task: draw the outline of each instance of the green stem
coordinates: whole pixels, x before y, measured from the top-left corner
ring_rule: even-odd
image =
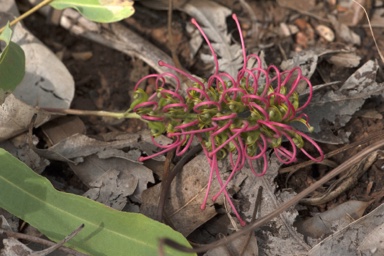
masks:
[[[66,109],[45,108],[40,108],[43,110],[51,113],[58,114],[67,114],[85,116],[96,116],[107,117],[111,117],[119,119],[123,118],[138,119],[142,119],[139,115],[135,113],[119,112],[97,111],[86,110]]]
[[[45,0],[43,1],[32,8],[23,14],[16,18],[10,22],[10,26],[12,26],[16,24],[18,22],[22,20],[38,10],[43,7],[49,4],[55,0]],[[0,33],[4,32],[5,26],[0,29]]]

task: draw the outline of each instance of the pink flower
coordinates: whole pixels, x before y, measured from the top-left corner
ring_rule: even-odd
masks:
[[[185,72],[160,61],[158,65],[166,67],[188,78],[192,84],[183,95],[180,89],[180,81],[178,77],[169,72],[149,75],[138,81],[135,87],[135,99],[130,109],[140,115],[142,119],[147,121],[154,137],[166,132],[168,136],[173,139],[173,143],[168,145],[160,145],[153,139],[153,143],[163,150],[153,155],[139,158],[143,161],[176,149],[176,155],[183,155],[188,149],[195,137],[199,140],[211,167],[206,195],[201,207],[205,208],[214,176],[222,187],[212,198],[213,202],[222,194],[226,197],[241,225],[245,225],[234,205],[227,190],[227,186],[237,172],[241,171],[247,162],[254,175],[261,176],[265,174],[268,168],[267,153],[268,148],[272,149],[281,163],[288,164],[295,162],[298,151],[302,152],[310,159],[321,162],[324,156],[320,147],[307,135],[291,126],[295,122],[301,122],[311,131],[307,116],[301,111],[309,104],[312,97],[312,86],[308,78],[303,76],[300,68],[280,72],[276,66],[270,66],[266,69],[262,68],[260,57],[254,54],[246,55],[245,47],[237,17],[233,15],[240,34],[244,62],[235,79],[225,72],[220,72],[217,57],[210,42],[204,32],[193,18],[192,23],[198,28],[208,45],[212,53],[215,65],[215,72],[204,82]],[[221,176],[218,166],[218,161],[228,156],[232,171],[225,181]],[[156,90],[150,97],[138,86],[147,78],[156,78]],[[304,104],[300,105],[299,96],[296,90],[299,83],[306,83],[310,92]],[[310,143],[318,152],[319,157],[313,157],[303,148],[305,141]],[[176,89],[170,90],[165,88],[165,77],[173,79],[176,83]],[[263,162],[260,171],[254,167],[255,160]],[[252,59],[256,61],[256,66],[252,68],[247,68],[248,62]],[[282,141],[288,141],[289,147],[282,146]]]

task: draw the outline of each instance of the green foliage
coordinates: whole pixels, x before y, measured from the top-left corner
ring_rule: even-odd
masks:
[[[80,225],[85,224],[84,229],[72,239],[68,243],[71,247],[94,256],[101,255],[111,255],[115,256],[122,255],[158,255],[158,239],[164,237],[170,238],[186,246],[191,247],[182,235],[163,224],[148,218],[141,214],[122,212],[113,209],[84,197],[57,191],[46,178],[34,173],[31,169],[4,150],[0,148],[0,207],[1,207],[35,227],[52,240],[57,241],[62,239]],[[165,255],[190,255],[168,248]]]
[[[0,54],[0,105],[4,97],[5,93],[12,92],[16,87],[22,80],[24,76],[25,72],[25,56],[23,51],[20,46],[15,43],[11,41],[12,31],[8,23],[4,31],[0,35],[0,43],[5,44],[4,49],[1,49]]]
[[[133,1],[129,0],[55,0],[49,4],[54,8],[58,9],[73,8],[79,12],[85,17],[90,20],[97,22],[105,23],[114,22],[127,18],[134,14]]]

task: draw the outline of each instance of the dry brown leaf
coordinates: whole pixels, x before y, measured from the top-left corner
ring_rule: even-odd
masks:
[[[374,231],[379,226],[383,225],[384,203],[368,214],[353,222],[343,229],[328,237],[316,245],[309,251],[307,255],[312,256],[335,255],[345,255],[347,251],[349,256],[372,255],[383,255],[384,250],[379,248],[382,246],[378,243],[375,245],[371,245],[368,250],[359,250],[359,246],[364,246],[367,236]]]
[[[129,187],[114,186],[114,190],[107,187],[100,190],[108,191],[108,189],[117,195],[123,195],[124,199],[127,195],[131,195],[131,199],[140,203],[142,191],[146,189],[148,183],[154,183],[153,172],[137,161],[141,152],[135,148],[140,148],[144,151],[150,154],[157,148],[151,143],[149,132],[141,132],[134,134],[129,134],[119,135],[115,134],[105,135],[104,139],[111,141],[101,141],[93,139],[81,134],[75,132],[83,132],[83,127],[77,117],[65,117],[58,120],[53,121],[41,127],[50,142],[58,143],[47,149],[34,149],[39,153],[49,157],[54,156],[56,160],[66,161],[81,181],[88,187],[103,187],[97,184],[112,170],[119,176],[115,178],[116,185],[125,182]],[[115,204],[121,207],[120,198]],[[169,142],[166,137],[161,143]],[[70,159],[75,159],[79,162],[76,163]],[[158,139],[162,140],[162,136]]]
[[[210,199],[215,193],[219,191],[220,186],[215,179],[212,183],[208,202],[205,210],[201,210],[201,205],[206,192],[208,181],[210,167],[206,158],[204,155],[199,155],[185,165],[182,172],[172,182],[170,191],[165,204],[165,214],[172,223],[176,230],[180,231],[183,235],[187,236],[198,227],[203,224],[216,215],[215,207]],[[156,219],[158,203],[160,193],[161,183],[143,192],[142,199],[143,203],[141,207],[141,212],[146,215]],[[234,191],[244,179],[244,175],[238,175],[235,180],[228,185],[228,187],[235,187]],[[220,196],[215,203],[219,204],[223,204],[223,196]],[[222,171],[227,168],[221,168]]]
[[[308,77],[306,78],[311,78],[316,69],[318,61],[318,54],[315,52],[311,50],[308,50],[297,53],[294,53],[292,58],[287,60],[282,61],[281,65],[279,66],[284,70],[288,70],[292,69],[296,67],[300,67],[302,71],[303,76]]]
[[[361,21],[364,16],[364,12],[363,9],[352,1],[341,1],[338,3],[339,7],[339,13],[338,11],[337,17],[338,21],[348,26],[356,26]],[[367,10],[369,12],[370,12],[370,8],[368,7],[372,7],[372,1],[370,0],[356,0],[359,4],[363,5]]]
[[[28,134],[24,133],[20,135],[13,138],[0,143],[0,147],[6,150],[28,166],[33,170],[39,174],[43,172],[45,168],[51,163],[46,159],[41,157],[37,154],[29,147],[28,138]],[[37,139],[35,140],[37,144]]]
[[[6,98],[4,103],[0,107],[0,141],[3,141],[19,134],[27,130],[29,124],[33,116],[37,114],[36,124],[39,125],[46,122],[50,119],[51,115],[41,112],[34,107],[29,105],[18,99],[12,94]]]
[[[97,179],[89,184],[91,188],[82,195],[84,196],[118,210],[122,210],[125,206],[127,204],[128,196],[132,195],[136,189],[138,184],[138,178],[131,174],[123,175],[118,171],[111,169],[106,172]]]
[[[317,1],[313,0],[304,1],[300,0],[277,0],[277,2],[281,7],[288,8],[295,10],[305,11],[309,11],[315,7]]]
[[[244,202],[248,207],[243,206],[243,214],[246,218],[247,221],[250,221],[254,210],[257,197],[257,192],[259,187],[263,187],[262,199],[258,214],[256,216],[259,218],[269,214],[279,207],[278,206],[287,201],[294,196],[294,193],[287,190],[285,191],[278,191],[275,181],[280,164],[274,156],[269,161],[269,167],[265,175],[261,177],[255,177],[248,168],[244,168],[241,172],[249,173],[248,177],[243,183],[240,192],[246,199],[246,203]],[[266,224],[263,228],[257,231],[257,236],[265,238],[258,241],[258,247],[267,255],[299,255],[304,250],[310,249],[309,247],[304,241],[301,234],[297,233],[293,225],[298,213],[297,213],[296,209],[292,208]]]
[[[342,67],[349,68],[357,67],[360,63],[361,57],[359,56],[355,53],[338,53],[336,54],[331,56],[328,60],[328,61],[338,67]]]
[[[375,253],[379,253],[376,255],[382,254],[384,249],[384,223],[383,223],[368,233],[361,243],[358,248],[359,251],[369,251],[374,254]],[[380,250],[380,252],[377,251]]]
[[[27,255],[31,255],[34,251],[29,248],[24,244],[15,238],[10,237],[10,238],[3,239],[2,242],[4,246],[0,253],[0,256],[14,256]]]
[[[101,158],[118,157],[137,163],[138,159],[141,154],[141,151],[149,155],[155,153],[157,149],[153,144],[150,138],[149,131],[145,131],[133,134],[127,134],[118,138],[116,138],[112,141],[100,141],[81,134],[74,134],[58,142],[54,145],[47,149],[36,149],[37,152],[48,159],[55,160],[64,161],[76,164],[81,163],[84,157],[96,154]],[[155,140],[161,143],[169,143],[169,139],[164,136],[160,136]],[[158,157],[157,160],[163,160],[165,157]]]
[[[361,38],[344,24],[340,23],[333,15],[328,15],[328,18],[331,22],[333,26],[336,33],[336,36],[340,38],[347,43],[351,44],[352,45],[360,45],[361,43]]]
[[[216,215],[215,207],[209,202],[206,207],[206,209],[202,211],[200,207],[204,197],[208,180],[210,167],[204,155],[199,155],[185,165],[181,174],[176,177],[172,183],[170,191],[165,204],[165,214],[172,223],[176,230],[180,231],[183,235],[187,236],[198,227],[203,224]],[[161,183],[143,192],[142,199],[143,203],[141,207],[141,212],[149,217],[156,218],[157,209],[161,186]],[[217,183],[213,181],[211,191],[218,191],[219,187]],[[221,196],[219,199],[222,202]]]
[[[352,200],[336,206],[336,207],[305,220],[296,222],[295,225],[300,233],[313,238],[318,238],[327,236],[345,227],[354,221],[362,216],[364,212],[371,202],[367,202],[357,201]]]
[[[122,159],[114,158],[104,159],[100,159],[96,156],[92,156],[86,157],[83,163],[77,165],[69,164],[71,168],[74,172],[84,184],[91,188],[91,184],[96,181],[103,175],[111,169],[117,170],[120,174],[119,175],[119,179],[127,180],[131,177],[138,180],[138,184],[136,189],[134,193],[131,197],[131,199],[137,202],[141,202],[141,194],[147,187],[148,183],[153,183],[155,182],[152,171],[146,167],[141,164],[135,163]]]
[[[314,129],[314,133],[310,135],[319,141],[323,141],[327,143],[338,144],[344,143],[348,141],[347,137],[340,134],[337,136],[333,135],[332,130],[336,130],[344,126],[351,119],[353,114],[361,108],[365,101],[367,99],[374,95],[377,95],[382,93],[384,89],[383,85],[376,82],[376,75],[378,68],[378,63],[372,60],[368,61],[351,75],[338,90],[329,90],[324,93],[318,93],[314,94],[311,103],[306,109],[306,113],[309,117],[310,122]]]
[[[225,256],[240,255],[240,254],[243,250],[249,237],[249,235],[247,234],[227,243],[225,247],[223,246],[210,250],[206,253],[205,252],[204,256]],[[255,236],[253,234],[243,254],[243,255],[252,256],[257,256],[259,255],[258,250],[257,240]]]

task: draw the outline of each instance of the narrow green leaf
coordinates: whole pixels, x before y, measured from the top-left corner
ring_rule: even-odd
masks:
[[[24,76],[25,72],[25,56],[23,51],[20,46],[15,43],[11,41],[12,31],[8,23],[6,28],[0,35],[0,43],[4,44],[5,47],[1,49],[0,54],[0,100],[4,94],[8,92],[12,92],[16,87],[22,80]]]
[[[49,238],[56,241],[60,240],[70,233],[81,224],[85,224],[84,229],[67,243],[72,247],[94,256],[101,255],[115,256],[124,255],[155,256],[158,252],[158,239],[162,237],[168,237],[185,245],[190,246],[186,239],[179,233],[161,223],[148,218],[141,214],[122,212],[113,209],[84,197],[57,191],[46,178],[34,173],[31,169],[4,150],[0,148],[0,206],[11,213],[27,222],[38,229]],[[166,255],[191,255],[167,248]]]
[[[127,18],[134,14],[133,1],[131,0],[54,0],[50,5],[54,8],[58,9],[73,8],[79,12],[85,17],[90,20],[97,22],[105,23],[114,22]]]

